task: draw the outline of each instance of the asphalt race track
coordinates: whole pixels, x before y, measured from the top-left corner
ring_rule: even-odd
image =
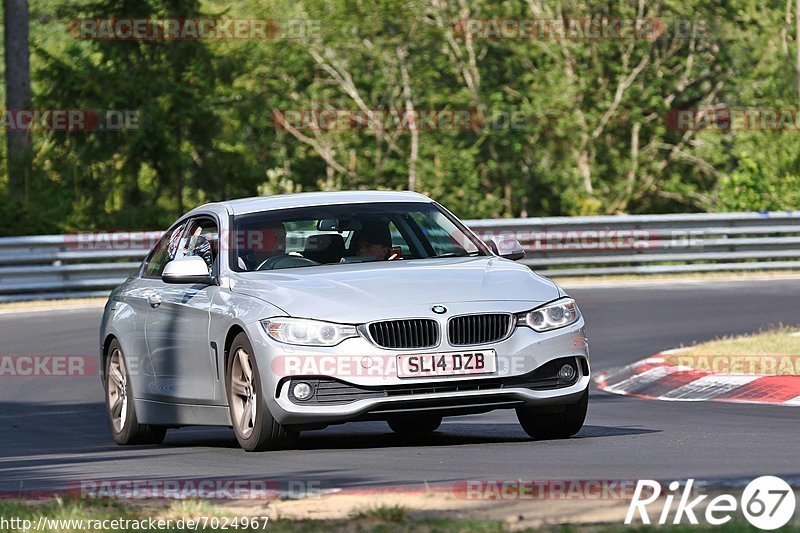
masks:
[[[800,476],[797,446],[800,407],[641,400],[592,391],[587,424],[577,437],[564,441],[531,442],[518,425],[513,410],[445,420],[439,431],[422,441],[408,441],[391,433],[383,422],[349,424],[303,433],[295,450],[249,454],[239,449],[230,428],[187,428],[170,431],[163,446],[117,447],[111,440],[104,415],[103,394],[98,377],[27,378],[0,376],[0,494],[61,487],[85,480],[239,478],[313,482],[324,488],[351,488],[405,484],[444,483],[465,479],[685,479],[690,477],[720,482],[774,474],[796,483]],[[665,349],[726,334],[753,332],[769,324],[800,324],[800,281],[794,280],[682,283],[570,290],[587,317],[593,372],[624,365]],[[100,309],[0,315],[0,354],[96,354]]]

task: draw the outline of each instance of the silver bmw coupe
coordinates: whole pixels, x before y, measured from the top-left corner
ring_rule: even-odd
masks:
[[[445,208],[423,195],[406,192],[361,191],[295,194],[211,203],[192,210],[172,224],[135,273],[109,295],[100,330],[101,367],[109,423],[114,440],[120,444],[161,443],[168,429],[192,425],[232,426],[239,443],[248,452],[290,446],[298,432],[351,421],[384,420],[397,433],[413,435],[436,431],[444,417],[514,408],[522,428],[534,439],[566,438],[580,431],[586,416],[590,375],[585,322],[576,304],[558,285],[514,261],[525,257],[517,240],[482,240]]]

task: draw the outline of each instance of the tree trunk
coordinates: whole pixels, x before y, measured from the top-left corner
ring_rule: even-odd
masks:
[[[27,0],[4,0],[4,27],[6,112],[31,108],[31,96],[29,49],[29,17]],[[32,156],[32,142],[29,130],[21,131],[7,128],[6,137],[7,161],[9,188],[12,197],[23,198],[27,203],[27,196]]]
[[[402,81],[403,81],[403,93],[405,101],[405,107],[406,119],[409,123],[411,139],[411,143],[408,167],[408,191],[415,191],[417,188],[417,182],[416,167],[418,158],[419,144],[419,129],[420,125],[415,121],[415,111],[413,103],[410,82],[410,78],[406,62],[406,50],[397,46],[397,53],[400,65]]]
[[[795,9],[796,27],[796,34],[795,38],[797,50],[796,63],[796,71],[797,81],[796,79],[798,94],[798,98],[800,98],[800,0],[797,0]]]

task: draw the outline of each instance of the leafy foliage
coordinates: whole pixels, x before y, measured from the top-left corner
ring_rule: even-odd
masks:
[[[140,116],[139,129],[111,132],[35,132],[35,165],[25,197],[13,200],[0,180],[0,234],[20,234],[99,228],[162,228],[186,209],[207,201],[251,195],[316,190],[411,187],[431,196],[466,218],[523,216],[779,209],[796,209],[800,200],[800,153],[796,150],[798,131],[756,131],[744,129],[675,129],[668,118],[673,110],[735,108],[797,109],[800,96],[794,67],[798,51],[791,3],[735,0],[722,4],[695,1],[633,2],[498,2],[483,0],[256,0],[240,4],[221,0],[94,0],[87,2],[34,0],[31,5],[35,108],[43,109],[133,110]],[[306,21],[308,32],[261,40],[77,40],[68,33],[69,20],[87,18],[237,18]],[[492,39],[464,32],[464,19],[656,19],[664,26],[655,39]],[[293,129],[277,127],[274,113],[289,110],[405,111],[409,106],[416,111],[469,111],[483,127],[412,131],[401,129]]]

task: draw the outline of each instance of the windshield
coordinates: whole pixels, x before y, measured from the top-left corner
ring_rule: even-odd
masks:
[[[408,203],[389,202],[319,206],[267,211],[234,217],[230,241],[231,269],[241,272],[380,261],[391,261],[484,255],[486,250],[474,237],[468,234],[460,223],[431,203]]]

